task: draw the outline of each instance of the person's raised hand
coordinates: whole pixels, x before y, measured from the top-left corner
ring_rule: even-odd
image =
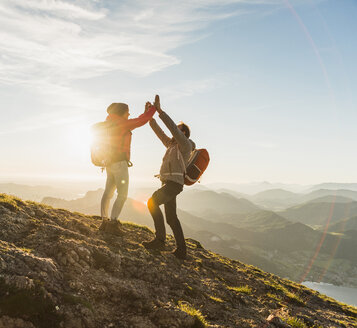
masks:
[[[159,95],[156,95],[155,98],[154,106],[155,106],[158,113],[160,114],[164,111],[161,108],[160,99]]]
[[[145,107],[145,112],[147,112],[152,105],[150,102],[146,102]]]

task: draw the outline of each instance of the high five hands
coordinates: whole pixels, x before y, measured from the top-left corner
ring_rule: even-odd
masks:
[[[160,114],[164,111],[161,108],[160,99],[158,94],[157,96],[156,94],[154,103],[153,105],[155,106],[156,110],[158,113],[159,114]],[[145,107],[145,112],[147,112],[152,105],[151,102],[146,102]]]

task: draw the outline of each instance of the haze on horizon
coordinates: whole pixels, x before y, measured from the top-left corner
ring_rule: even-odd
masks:
[[[168,3],[161,1],[68,1],[2,0],[0,6],[0,73],[2,118],[0,122],[0,179],[17,181],[33,179],[50,181],[68,179],[104,181],[104,175],[91,164],[89,156],[89,126],[106,118],[106,107],[112,102],[125,102],[129,104],[132,118],[141,114],[146,100],[153,100],[155,93],[160,94],[163,108],[177,121],[184,121],[191,126],[193,139],[199,147],[206,147],[211,155],[211,163],[203,179],[203,184],[218,182],[244,183],[254,181],[293,183],[305,185],[326,182],[357,182],[357,159],[355,155],[357,94],[353,92],[357,85],[357,42],[355,37],[357,2],[349,0],[339,3],[329,0],[276,0],[176,1]],[[131,183],[157,183],[153,176],[158,171],[164,150],[148,125],[133,132]]]

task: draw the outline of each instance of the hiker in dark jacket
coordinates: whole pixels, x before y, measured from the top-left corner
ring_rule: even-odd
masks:
[[[183,123],[176,125],[172,120],[160,107],[160,100],[157,95],[155,101],[155,106],[160,118],[172,134],[173,138],[168,137],[159,126],[154,119],[150,119],[150,126],[167,149],[162,162],[159,176],[162,183],[162,187],[156,191],[148,201],[148,208],[153,218],[156,232],[156,237],[151,241],[142,243],[148,249],[156,249],[163,250],[165,246],[166,233],[163,215],[159,207],[160,205],[164,204],[166,219],[172,230],[176,241],[176,249],[172,254],[181,259],[185,259],[187,254],[186,245],[182,228],[176,212],[176,196],[182,192],[184,184],[184,175],[186,166],[192,151],[196,145],[189,139],[190,135],[189,127]]]
[[[154,106],[146,107],[144,113],[138,117],[133,119],[128,119],[129,115],[129,108],[127,104],[123,103],[112,103],[107,110],[108,114],[107,121],[111,121],[116,124],[118,133],[111,140],[112,153],[111,160],[111,164],[106,167],[107,177],[105,189],[101,202],[101,211],[102,223],[99,229],[102,231],[118,235],[122,234],[120,227],[120,222],[118,219],[124,204],[127,198],[129,178],[128,167],[130,160],[130,154],[132,130],[144,125],[152,118],[156,110]],[[116,188],[117,192],[117,197],[113,205],[110,217],[108,219],[108,210],[110,201],[114,194]]]

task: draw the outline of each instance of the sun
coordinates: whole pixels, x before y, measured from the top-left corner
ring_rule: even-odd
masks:
[[[74,124],[68,127],[66,132],[67,136],[67,144],[72,152],[77,153],[75,154],[81,155],[88,154],[93,138],[90,125],[85,123],[77,123],[79,124]]]

